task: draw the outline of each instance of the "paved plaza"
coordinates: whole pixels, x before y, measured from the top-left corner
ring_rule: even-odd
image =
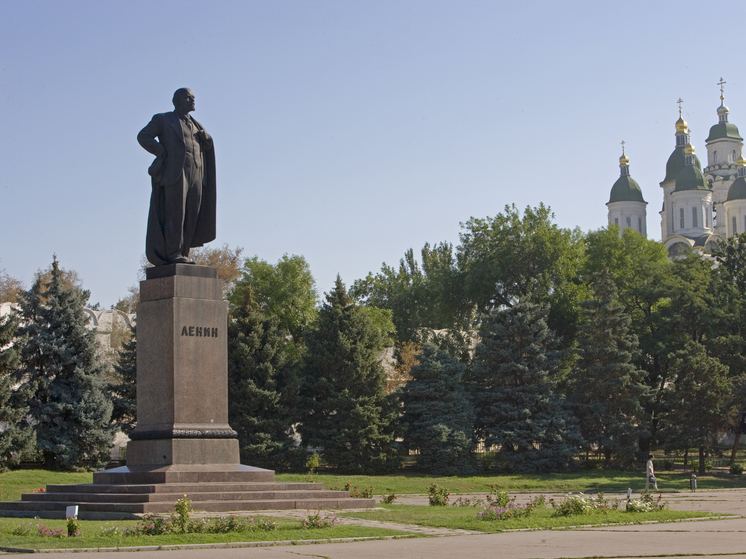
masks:
[[[556,530],[511,532],[496,534],[477,534],[466,532],[408,527],[413,531],[440,537],[279,546],[139,551],[126,556],[141,559],[167,559],[171,557],[190,559],[295,559],[307,557],[335,559],[365,559],[382,558],[431,559],[461,557],[474,558],[527,559],[536,558],[547,559],[601,557],[613,558],[691,556],[745,559],[746,552],[746,489],[663,494],[674,510],[702,510],[741,515],[737,518],[668,523]],[[66,552],[51,554],[56,559],[122,559],[121,552]],[[344,522],[383,526],[388,523],[348,520]],[[403,500],[415,502],[425,497],[411,496]],[[302,514],[306,511],[284,511],[282,515]],[[519,494],[519,502],[528,498],[529,494]]]

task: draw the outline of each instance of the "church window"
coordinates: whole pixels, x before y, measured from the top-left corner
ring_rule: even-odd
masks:
[[[615,218],[615,225],[618,225],[619,224],[618,219],[619,218]]]
[[[732,150],[732,155],[731,162],[735,162],[737,158],[736,157],[736,151],[734,150]]]
[[[680,228],[683,229],[684,227],[684,209],[682,208],[680,208]]]
[[[704,215],[704,225],[705,227],[709,227],[709,214],[707,210],[705,208]]]
[[[642,232],[642,225],[641,218],[638,217],[638,230],[641,234]]]
[[[698,226],[697,213],[697,208],[692,208],[692,225],[693,227],[697,227]]]
[[[631,227],[631,218],[629,217],[626,218],[626,223],[627,227]]]
[[[738,234],[737,229],[737,220],[735,216],[733,216],[732,219],[732,226],[733,232],[732,230],[732,235],[736,235]]]
[[[713,164],[717,164],[717,150],[713,151]]]

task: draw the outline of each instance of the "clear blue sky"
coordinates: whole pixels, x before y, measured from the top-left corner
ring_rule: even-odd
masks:
[[[196,92],[196,117],[215,138],[218,172],[218,237],[214,245],[244,246],[244,254],[275,262],[284,253],[306,256],[321,292],[330,290],[337,272],[348,284],[387,263],[396,264],[406,249],[446,240],[458,244],[459,222],[500,213],[506,204],[551,206],[560,226],[590,230],[605,226],[608,194],[619,173],[620,142],[625,139],[633,175],[647,199],[649,236],[660,239],[661,182],[673,146],[679,96],[700,158],[709,127],[717,122],[718,79],[724,77],[731,122],[746,128],[746,84],[742,78],[741,4],[736,2],[458,1],[63,1],[53,2],[1,0],[0,9],[0,268],[29,285],[36,270],[49,265],[55,252],[64,268],[77,270],[93,301],[109,307],[135,283],[144,242],[150,185],[146,170],[153,158],[136,143],[135,136],[154,113],[170,110],[173,90],[185,86]]]

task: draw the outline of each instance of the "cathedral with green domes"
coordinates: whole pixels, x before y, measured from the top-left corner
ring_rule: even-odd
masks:
[[[707,253],[723,239],[746,231],[746,161],[742,156],[743,139],[736,126],[728,121],[729,110],[724,104],[723,86],[725,82],[721,79],[720,105],[717,110],[718,122],[712,126],[706,140],[707,166],[703,169],[691,141],[688,126],[681,115],[681,100],[679,100],[679,118],[675,125],[675,147],[666,164],[665,179],[659,184],[665,194],[661,212],[661,238],[671,257],[675,257],[688,246]],[[615,224],[622,228],[631,227],[646,236],[646,205],[640,186],[629,174],[629,159],[623,151],[620,165],[620,177],[613,185],[607,206],[609,224]]]

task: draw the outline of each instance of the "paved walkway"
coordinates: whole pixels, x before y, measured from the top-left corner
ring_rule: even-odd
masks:
[[[461,531],[406,527],[414,532],[453,537],[443,537],[283,546],[136,552],[126,556],[141,559],[166,559],[173,557],[188,559],[297,559],[307,557],[334,559],[371,559],[375,558],[432,559],[463,557],[471,559],[548,559],[606,557],[618,559],[627,558],[683,557],[696,556],[746,559],[746,518],[720,520],[540,531],[478,534]],[[663,494],[674,510],[701,510],[746,515],[746,490],[719,490],[693,493]],[[122,553],[108,552],[53,553],[54,559],[123,559]],[[282,511],[271,514],[287,516],[302,516],[306,511]],[[389,527],[389,523],[366,520],[366,524]],[[518,494],[518,503],[528,499],[529,494]],[[402,500],[416,502],[423,497],[412,496]],[[345,523],[359,522],[346,518]],[[402,525],[390,525],[402,530]]]

